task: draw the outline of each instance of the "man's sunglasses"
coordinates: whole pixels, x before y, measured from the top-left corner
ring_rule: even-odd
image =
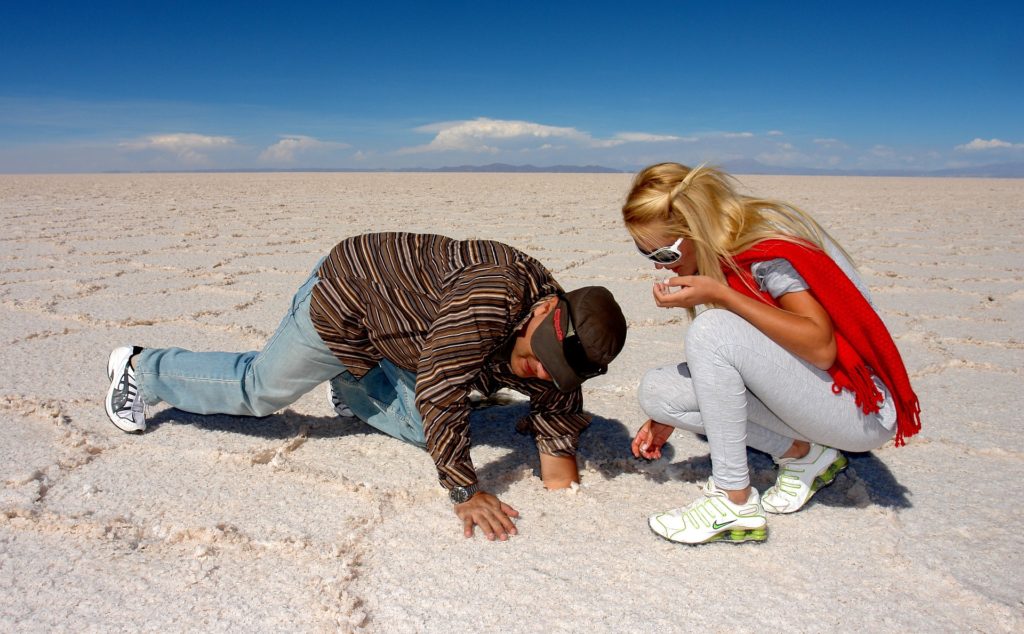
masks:
[[[685,238],[679,237],[671,246],[663,247],[657,249],[649,252],[642,249],[637,244],[636,247],[639,253],[648,259],[656,263],[664,265],[670,265],[675,263],[683,256],[678,248]]]

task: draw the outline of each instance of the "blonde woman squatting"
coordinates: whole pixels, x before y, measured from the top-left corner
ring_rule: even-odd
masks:
[[[670,276],[653,286],[653,299],[660,308],[687,310],[692,320],[685,339],[686,362],[650,369],[641,380],[638,400],[649,419],[639,428],[631,445],[635,457],[660,459],[662,447],[676,428],[707,436],[713,470],[700,498],[685,506],[649,516],[649,528],[665,539],[681,543],[764,541],[767,537],[767,513],[790,513],[800,510],[817,490],[830,483],[848,464],[841,451],[863,452],[878,448],[895,436],[897,446],[920,429],[919,408],[900,356],[847,254],[812,217],[789,204],[740,194],[727,174],[711,167],[664,163],[647,167],[636,176],[622,210],[624,222],[641,254]],[[777,481],[761,495],[751,487],[746,452],[748,446],[772,455],[779,468]]]

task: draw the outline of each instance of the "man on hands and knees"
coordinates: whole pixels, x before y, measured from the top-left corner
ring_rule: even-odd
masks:
[[[490,540],[515,535],[517,511],[481,487],[470,459],[469,395],[474,389],[488,395],[505,386],[529,396],[532,408],[522,426],[532,431],[539,451],[542,480],[547,488],[566,488],[579,479],[575,456],[579,435],[589,422],[582,409],[581,382],[603,373],[625,344],[626,322],[609,290],[595,285],[565,292],[541,263],[509,246],[489,240],[454,240],[441,235],[378,233],[344,239],[321,260],[293,298],[290,309],[263,350],[243,353],[194,352],[177,348],[118,347],[109,355],[106,409],[111,421],[125,432],[145,431],[145,405],[163,402],[192,413],[265,416],[285,407],[324,381],[331,382],[331,399],[338,413],[355,416],[383,432],[428,450],[468,537],[477,525]]]

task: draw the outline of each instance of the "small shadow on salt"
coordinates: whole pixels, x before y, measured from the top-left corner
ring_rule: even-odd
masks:
[[[342,418],[332,414],[322,417],[299,414],[289,409],[264,417],[247,417],[217,414],[201,415],[169,408],[147,418],[147,434],[164,424],[185,424],[209,431],[236,433],[270,439],[281,440],[294,437],[301,428],[306,427],[309,437],[331,438],[362,434],[381,433],[356,418]]]
[[[540,477],[539,459],[535,444],[529,434],[516,432],[514,424],[529,413],[529,403],[521,401],[479,408],[471,415],[471,429],[473,444],[507,448],[511,450],[496,461],[475,465],[481,480],[491,483],[496,493],[500,493],[516,480],[524,468],[530,469],[536,477]],[[666,482],[673,479],[662,466],[634,458],[631,453],[632,432],[620,421],[591,414],[593,420],[580,438],[577,457],[581,469],[595,470],[608,480],[623,474],[640,474],[655,482]],[[675,451],[667,444],[663,451],[663,462],[672,460]],[[710,462],[706,471],[710,474]]]
[[[865,488],[870,503],[880,506],[899,509],[912,507],[909,498],[910,490],[898,482],[892,473],[880,458],[872,453],[846,453],[850,463],[849,469],[838,477],[845,478],[850,482],[841,482],[837,479],[836,484],[840,485],[834,495],[826,495],[828,490],[822,490],[818,496],[823,503],[835,506],[866,506],[868,501],[863,499],[861,493]],[[833,502],[833,497],[840,498]]]
[[[882,460],[872,453],[860,453],[844,452],[849,461],[849,467],[837,476],[832,484],[821,489],[814,495],[805,508],[810,508],[817,504],[845,508],[862,508],[872,505],[896,509],[910,508],[909,489],[899,483]],[[751,472],[751,484],[762,492],[773,485],[778,473],[769,455],[753,450],[748,450]]]

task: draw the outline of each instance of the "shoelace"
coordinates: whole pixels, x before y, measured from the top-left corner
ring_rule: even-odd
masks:
[[[136,396],[131,409],[132,415],[132,420],[135,421],[135,413],[141,413],[144,421],[148,413],[148,407],[143,398]]]
[[[794,497],[799,493],[801,486],[800,475],[807,469],[794,469],[788,464],[780,464],[780,472],[776,484],[773,488],[777,489],[780,492]]]
[[[707,496],[705,499],[696,501],[687,506],[675,509],[669,513],[675,518],[690,523],[695,527],[702,525],[707,526],[711,526],[715,519],[721,517],[729,517],[733,515],[728,508],[723,505],[714,497]]]
[[[117,399],[116,406],[117,404],[116,413],[120,416],[124,413],[131,415],[135,408],[137,401],[142,400],[137,398],[137,390],[129,369],[127,365],[119,381],[115,398]]]

